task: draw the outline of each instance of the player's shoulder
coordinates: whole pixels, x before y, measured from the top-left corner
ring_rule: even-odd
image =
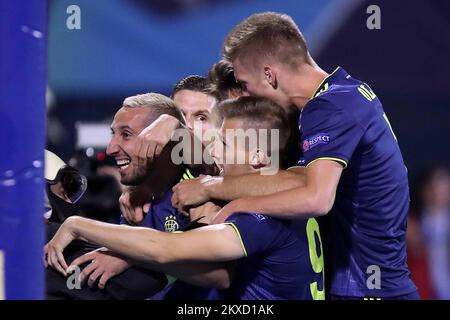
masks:
[[[227,222],[240,221],[247,221],[257,223],[266,223],[271,221],[274,220],[274,219],[266,215],[259,214],[250,212],[235,212],[226,219]]]
[[[280,230],[285,228],[288,220],[284,219],[281,219],[267,215],[260,214],[251,212],[236,212],[228,217],[225,222],[228,223],[232,223],[236,225],[245,226],[252,228],[263,228],[266,230],[273,230],[271,231]]]
[[[280,232],[287,231],[291,228],[292,220],[287,219],[283,219],[266,215],[249,212],[236,212],[230,216],[226,219],[225,223],[232,223],[239,226],[244,226],[250,228],[256,229],[261,228],[266,231],[275,232],[275,233]]]
[[[274,241],[284,241],[290,234],[288,219],[280,219],[266,215],[248,212],[237,212],[229,216],[224,223],[232,225],[243,235],[259,237],[261,236]]]
[[[376,96],[370,87],[366,83],[354,78],[350,75],[342,68],[338,67],[335,71],[326,78],[324,80],[308,103],[308,108],[305,107],[305,110],[312,111],[317,108],[309,108],[312,106],[316,106],[320,105],[322,110],[330,110],[354,113],[361,104],[367,104],[373,102],[376,98]]]
[[[382,106],[372,89],[365,83],[350,76],[346,71],[341,68],[337,68],[328,78],[326,78],[309,102],[305,106],[302,115],[303,121],[306,125],[309,121],[314,127],[314,123],[321,123],[328,121],[352,123],[365,123],[374,117],[377,113],[379,108],[374,108],[375,105]]]

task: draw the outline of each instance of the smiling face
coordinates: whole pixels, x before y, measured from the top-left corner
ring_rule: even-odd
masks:
[[[244,64],[241,59],[237,58],[233,61],[234,74],[236,79],[241,85],[243,89],[243,95],[247,95],[266,98],[274,102],[287,110],[292,104],[288,95],[284,94],[280,86],[279,80],[275,71],[276,70],[269,66],[265,66],[261,63],[257,66],[249,67]],[[277,85],[270,84],[273,83],[277,83]]]
[[[138,166],[136,157],[133,156],[133,149],[136,142],[136,139],[140,132],[150,124],[150,117],[152,117],[152,112],[151,108],[139,107],[135,107],[131,108],[127,107],[123,107],[116,113],[111,127],[112,137],[107,149],[107,154],[115,158],[121,177],[121,183],[125,185],[138,185],[142,183],[146,176],[147,168],[142,166]]]

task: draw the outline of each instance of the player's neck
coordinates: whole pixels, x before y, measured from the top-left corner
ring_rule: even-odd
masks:
[[[292,87],[290,96],[293,103],[300,111],[302,111],[307,102],[310,100],[319,87],[323,81],[328,75],[325,71],[315,64],[313,65],[305,65],[300,68],[300,70],[293,75],[294,80],[290,82]]]

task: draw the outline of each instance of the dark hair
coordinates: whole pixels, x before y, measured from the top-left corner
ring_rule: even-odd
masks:
[[[184,117],[181,111],[176,105],[172,99],[164,95],[151,92],[153,93],[149,93],[132,96],[125,99],[123,103],[123,107],[133,108],[142,107],[152,108],[152,122],[161,115],[166,114],[170,115],[178,119],[181,123],[185,123]]]
[[[176,93],[182,90],[187,90],[199,92],[207,94],[211,94],[210,93],[208,89],[208,82],[206,78],[202,76],[196,75],[191,75],[189,76],[184,78],[178,81],[175,85],[172,91],[171,97],[173,98]]]
[[[265,98],[248,96],[243,96],[238,98],[225,100],[218,104],[216,111],[222,119],[231,119],[236,118],[245,120],[243,129],[247,129],[251,128],[258,129],[268,129],[269,133],[268,137],[270,138],[270,129],[279,129],[279,148],[282,152],[286,147],[290,134],[290,127],[287,114],[282,107],[279,106],[270,100]]]
[[[72,200],[75,195],[76,200],[78,200],[86,190],[86,187],[83,188],[83,184],[87,184],[86,178],[82,175],[75,169],[69,166],[64,166],[60,171],[60,177],[59,179],[63,187],[64,191],[66,195],[72,202],[77,202]]]
[[[232,61],[238,57],[245,58],[251,57],[253,62],[256,55],[263,55],[276,58],[278,61],[291,66],[297,66],[299,62],[304,62],[311,63],[312,61],[309,55],[305,40],[298,27],[289,15],[272,12],[265,12],[252,15],[241,22],[228,34],[224,42],[222,53],[226,60]]]
[[[220,60],[220,61],[214,64],[209,71],[208,75],[209,89],[212,94],[217,97],[221,101],[229,98],[230,91],[235,91],[242,94],[242,87],[240,83],[235,78],[232,64],[228,61],[224,60]]]

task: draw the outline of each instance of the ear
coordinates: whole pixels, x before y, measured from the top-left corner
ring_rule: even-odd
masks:
[[[264,167],[268,165],[268,160],[269,160],[266,154],[262,149],[257,148],[250,154],[252,154],[250,164],[253,168],[254,169],[259,169]]]
[[[269,66],[265,66],[267,67],[264,67],[264,73],[266,80],[273,88],[273,89],[277,89],[277,83],[276,74],[274,70]]]

